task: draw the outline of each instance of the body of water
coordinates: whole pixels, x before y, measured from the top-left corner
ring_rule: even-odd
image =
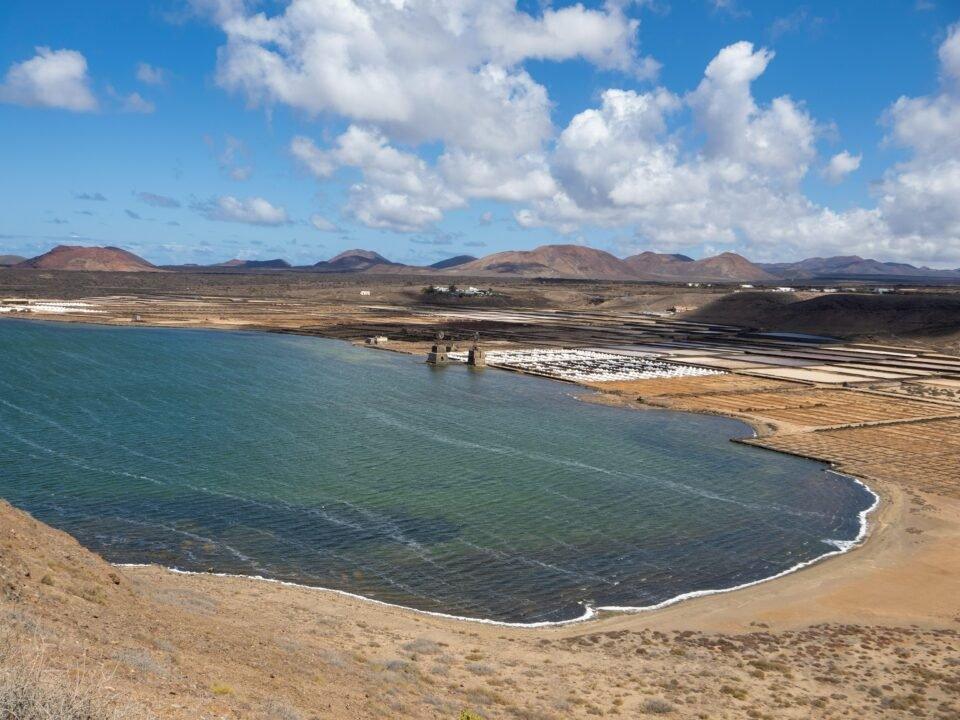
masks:
[[[362,349],[338,341],[271,334],[69,325],[0,320],[0,495],[114,562],[157,563],[182,569],[255,575],[345,591],[418,609],[509,622],[562,621],[582,616],[586,606],[650,606],[690,592],[733,587],[783,572],[856,539],[873,494],[817,463],[729,442],[751,432],[747,426],[728,419],[657,410],[635,411],[578,402],[570,385],[490,369],[430,368],[418,358]]]

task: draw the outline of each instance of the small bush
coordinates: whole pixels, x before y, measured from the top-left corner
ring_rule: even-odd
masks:
[[[432,640],[425,638],[421,638],[407,643],[402,646],[405,651],[415,654],[431,655],[440,653],[441,649],[438,643]]]
[[[649,714],[668,714],[674,711],[673,705],[666,701],[658,698],[651,698],[646,700],[645,700],[641,707],[642,712]]]

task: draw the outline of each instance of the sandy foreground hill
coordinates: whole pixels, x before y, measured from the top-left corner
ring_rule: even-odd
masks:
[[[91,694],[96,706],[117,712],[89,717],[160,718],[458,718],[465,710],[484,718],[674,717],[679,718],[958,718],[960,703],[960,500],[883,486],[884,501],[867,545],[792,575],[748,589],[691,600],[656,612],[617,616],[561,627],[525,629],[448,620],[326,592],[243,578],[177,574],[157,567],[113,567],[63,534],[0,501],[0,650],[0,709],[25,666],[44,693],[56,694],[56,684]]]

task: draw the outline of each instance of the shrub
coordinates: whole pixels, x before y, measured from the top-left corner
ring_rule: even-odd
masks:
[[[672,712],[674,708],[673,705],[666,701],[658,698],[651,698],[646,700],[645,700],[641,707],[642,712],[649,714],[668,714]]]

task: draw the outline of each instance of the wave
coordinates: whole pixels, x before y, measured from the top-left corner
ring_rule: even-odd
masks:
[[[852,540],[825,539],[823,542],[836,548],[811,559],[803,561],[773,575],[726,588],[696,590],[680,594],[655,604],[643,606],[617,606],[611,605],[595,606],[586,601],[580,601],[585,611],[578,617],[555,621],[515,622],[473,617],[420,609],[380,600],[340,589],[319,587],[257,575],[193,571],[172,567],[160,566],[173,573],[188,575],[241,578],[332,594],[359,600],[380,606],[394,608],[427,616],[495,626],[532,629],[548,627],[557,627],[585,622],[595,618],[602,612],[632,614],[658,610],[690,599],[733,592],[766,583],[783,577],[832,557],[844,554],[863,544],[869,534],[869,516],[879,506],[880,496],[861,480],[856,477],[828,469],[831,474],[851,480],[869,493],[873,499],[870,505],[858,513],[859,527],[856,537]],[[147,563],[116,563],[115,567],[152,567]]]

